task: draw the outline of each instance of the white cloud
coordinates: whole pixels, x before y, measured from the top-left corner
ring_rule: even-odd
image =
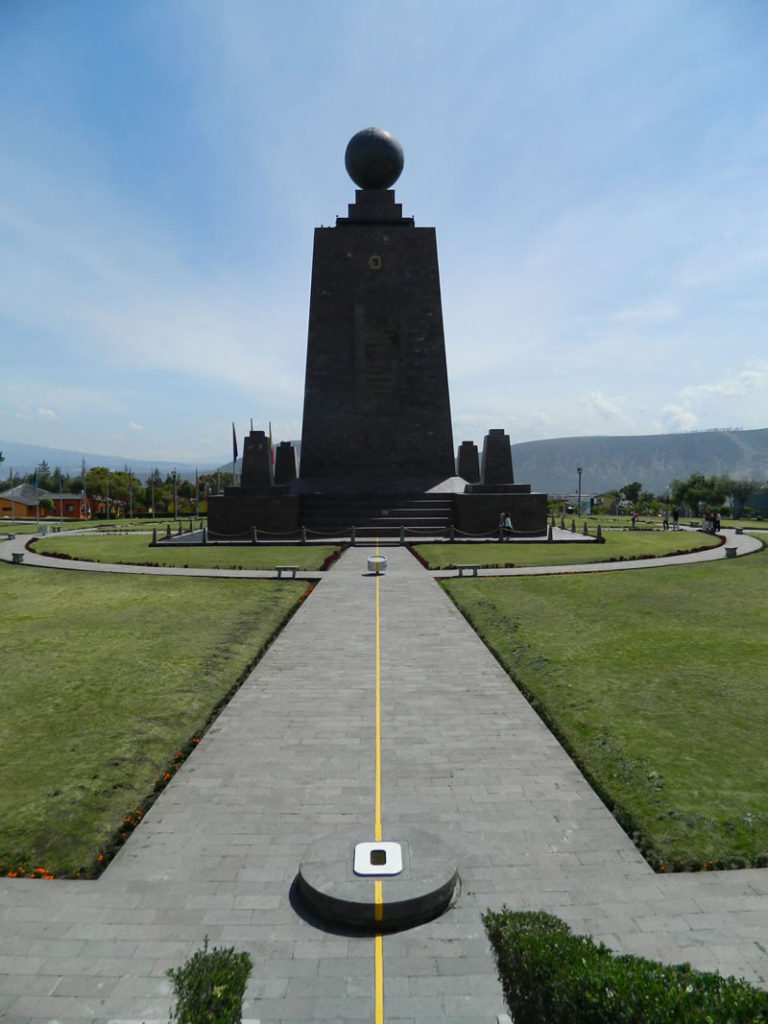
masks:
[[[49,408],[38,407],[37,414],[44,419],[56,420],[60,419],[56,412]]]
[[[581,402],[589,408],[593,409],[607,418],[627,420],[626,408],[627,402],[625,398],[621,396],[608,397],[604,395],[599,391],[590,391]]]
[[[692,430],[697,426],[698,422],[697,415],[687,407],[675,404],[668,404],[662,410],[662,420],[665,432],[676,432]]]
[[[740,371],[730,373],[717,382],[686,386],[682,392],[683,397],[692,400],[699,398],[703,399],[742,396],[754,391],[764,389],[768,383],[768,363],[757,363]]]
[[[135,431],[141,431],[145,430],[145,427],[131,420],[127,425],[128,429]]]

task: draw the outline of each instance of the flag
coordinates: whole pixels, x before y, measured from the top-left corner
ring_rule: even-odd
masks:
[[[238,450],[237,439],[234,422],[232,424],[232,438],[233,458],[233,462],[236,462],[238,455]]]

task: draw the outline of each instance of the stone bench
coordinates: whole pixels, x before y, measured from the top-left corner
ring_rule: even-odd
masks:
[[[733,546],[726,546],[724,550],[725,550],[725,558],[735,558],[737,554],[737,547]]]
[[[24,559],[24,552],[12,552],[12,564],[22,564]]]
[[[276,566],[275,569],[278,578],[282,578],[282,574],[285,572],[290,572],[292,578],[296,578],[295,577],[299,567],[295,565],[285,565],[283,566]]]
[[[459,577],[462,577],[466,571],[472,571],[472,576],[477,576],[478,572],[479,564],[469,563],[471,564],[465,564],[457,565],[456,568],[457,568]]]

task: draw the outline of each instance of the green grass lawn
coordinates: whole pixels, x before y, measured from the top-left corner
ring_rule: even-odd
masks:
[[[718,537],[700,531],[647,531],[631,529],[627,531],[606,531],[603,535],[605,539],[601,544],[585,542],[561,543],[535,542],[479,543],[453,544],[449,543],[417,544],[416,551],[435,569],[446,568],[464,563],[477,563],[483,566],[504,566],[511,563],[516,566],[563,565],[657,556],[704,547],[717,546],[720,542]]]
[[[765,550],[739,560],[603,574],[449,580],[442,585],[554,730],[652,863],[663,868],[768,864],[768,758],[765,751],[768,732],[768,554]]]
[[[273,569],[276,565],[291,564],[308,571],[319,569],[325,558],[338,549],[337,545],[291,545],[259,546],[250,545],[234,546],[198,545],[186,547],[168,546],[150,546],[151,534],[143,533],[111,534],[98,532],[84,535],[54,535],[39,539],[34,544],[34,550],[39,554],[54,553],[64,554],[74,558],[110,563],[143,564],[199,568],[244,569]]]
[[[175,520],[171,518],[145,519],[81,520],[61,520],[56,516],[42,518],[39,524],[33,519],[14,522],[7,518],[0,520],[0,537],[7,533],[24,534],[32,534],[40,532],[41,526],[51,532],[55,529],[65,532],[73,530],[81,531],[86,530],[94,532],[109,531],[150,531],[155,528],[164,532],[167,525],[171,526],[172,530],[177,529],[180,524],[188,526],[190,518]],[[193,522],[200,522],[195,518]]]
[[[89,874],[99,866],[98,853],[109,850],[113,839],[151,793],[166,768],[206,725],[214,709],[227,697],[305,592],[305,583],[261,580],[220,580],[55,572],[32,568],[20,571],[0,562],[3,609],[0,624],[2,714],[0,724],[0,873],[42,867],[54,875]]]

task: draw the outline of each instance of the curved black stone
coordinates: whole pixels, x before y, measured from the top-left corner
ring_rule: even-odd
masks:
[[[301,896],[306,905],[321,919],[332,924],[379,930],[395,930],[414,926],[436,917],[446,909],[452,900],[458,881],[456,860],[450,848],[435,835],[412,828],[400,828],[387,838],[401,844],[403,855],[403,871],[397,876],[381,876],[382,901],[378,917],[374,894],[376,876],[358,876],[352,871],[355,845],[371,838],[360,833],[338,832],[321,838],[308,849],[300,865],[298,879]]]

